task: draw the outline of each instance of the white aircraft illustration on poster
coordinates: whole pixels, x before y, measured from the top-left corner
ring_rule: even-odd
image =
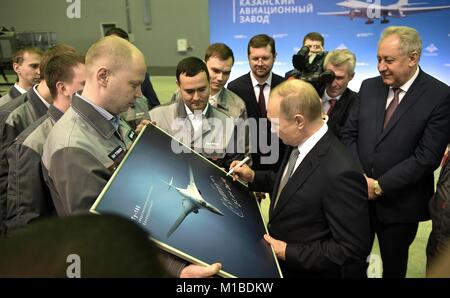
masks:
[[[450,9],[450,5],[442,6],[422,6],[429,3],[423,2],[411,3],[407,0],[399,0],[397,3],[388,5],[382,5],[380,0],[371,1],[348,0],[336,3],[336,5],[345,9],[345,10],[333,12],[318,12],[318,15],[333,16],[340,16],[349,17],[351,21],[356,18],[363,18],[367,19],[366,24],[373,24],[375,19],[382,19],[380,23],[384,24],[389,22],[388,17],[402,18],[412,14],[423,13]]]
[[[188,215],[193,212],[196,214],[199,212],[199,209],[206,209],[216,214],[220,215],[224,215],[220,210],[209,203],[203,198],[201,193],[198,189],[195,183],[194,178],[191,167],[189,167],[190,180],[189,184],[186,188],[182,188],[176,187],[172,185],[173,177],[171,178],[170,183],[162,181],[169,186],[168,191],[171,187],[175,188],[182,197],[182,202],[183,210],[176,221],[167,233],[167,237],[170,237],[173,233]]]

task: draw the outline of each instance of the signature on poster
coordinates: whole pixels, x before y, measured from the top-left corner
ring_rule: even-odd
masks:
[[[230,187],[227,182],[227,181],[224,177],[220,177],[218,180],[215,176],[210,176],[211,184],[212,188],[216,190],[220,196],[221,201],[224,206],[225,206],[232,212],[238,216],[242,218],[244,217],[244,213],[243,212],[242,207],[236,199]]]

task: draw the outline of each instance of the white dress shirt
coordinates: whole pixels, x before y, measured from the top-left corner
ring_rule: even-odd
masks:
[[[18,85],[19,84],[15,83],[14,86],[21,94],[23,94],[27,92],[28,91]]]
[[[184,104],[188,119],[191,121],[192,126],[194,130],[194,135],[198,135],[197,134],[202,132],[203,120],[203,116],[207,114],[206,113],[209,105],[208,103],[202,112],[198,111],[194,111],[194,113],[192,112],[186,104]]]

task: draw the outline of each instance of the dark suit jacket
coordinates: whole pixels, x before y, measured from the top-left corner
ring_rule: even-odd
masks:
[[[148,73],[146,73],[145,76],[144,80],[141,86],[141,90],[144,96],[147,98],[150,109],[156,106],[160,105],[160,103],[152,84]]]
[[[335,107],[334,107],[329,116],[328,125],[330,130],[341,140],[341,131],[344,126],[347,119],[349,115],[350,110],[353,104],[356,100],[359,95],[348,88],[346,90],[339,99],[336,103]]]
[[[227,87],[227,88],[235,93],[244,100],[246,106],[248,118],[252,118],[258,120],[262,117],[255,94],[250,75],[250,72],[230,82]],[[258,145],[257,152],[252,154],[252,159],[253,163],[252,168],[256,170],[271,170],[276,171],[280,166],[286,147],[275,134],[271,137],[276,140],[275,146],[278,145],[279,151],[279,155],[278,162],[274,164],[261,164],[261,156],[269,156],[270,154],[262,154]],[[256,139],[252,135],[257,132],[251,132],[251,147],[252,152],[257,151],[254,149],[259,143],[259,138],[262,137],[266,144],[271,145],[270,138],[271,140],[270,123],[269,121],[266,132],[259,132],[259,124],[258,127],[258,134],[257,143],[255,144]],[[284,81],[286,79],[273,73],[272,74],[271,90]]]
[[[359,160],[366,175],[378,180],[385,194],[374,202],[378,219],[385,223],[408,222],[416,222],[429,219],[427,204],[434,192],[434,177],[433,172],[438,166],[450,137],[450,87],[421,71],[401,101],[385,129],[383,127],[386,103],[389,87],[385,85],[380,77],[371,78],[363,82],[359,94],[360,99],[354,104],[349,118],[342,133],[342,142],[350,147],[355,157]]]
[[[289,277],[303,276],[308,277],[365,277],[365,262],[370,250],[369,216],[367,198],[367,184],[356,163],[349,152],[329,130],[308,154],[293,174],[280,195],[276,208],[272,199],[270,207],[268,228],[270,233],[274,238],[287,242],[286,261],[280,263],[284,276]],[[283,171],[287,163],[292,147],[288,147],[280,171],[276,175],[272,172],[262,171],[256,172],[254,183],[249,186],[253,189],[263,191],[274,186],[271,198],[275,198]]]

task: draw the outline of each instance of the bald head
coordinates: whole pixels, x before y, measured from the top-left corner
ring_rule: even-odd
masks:
[[[322,118],[322,108],[320,98],[316,91],[311,84],[298,80],[288,80],[277,86],[271,93],[271,101],[278,101],[272,103],[280,106],[280,111],[282,115],[288,119],[292,119],[296,114],[300,114],[311,122]]]
[[[90,47],[86,55],[86,69],[88,73],[95,72],[98,68],[103,66],[113,73],[129,66],[130,61],[134,61],[145,64],[145,58],[141,51],[131,43],[124,39],[116,36],[108,36],[100,39]]]
[[[89,99],[112,114],[117,115],[127,110],[133,103],[135,99],[142,96],[141,89],[141,85],[145,77],[146,69],[145,58],[141,51],[132,44],[126,40],[116,36],[107,36],[94,43],[89,49],[86,55],[86,83],[82,95]]]

